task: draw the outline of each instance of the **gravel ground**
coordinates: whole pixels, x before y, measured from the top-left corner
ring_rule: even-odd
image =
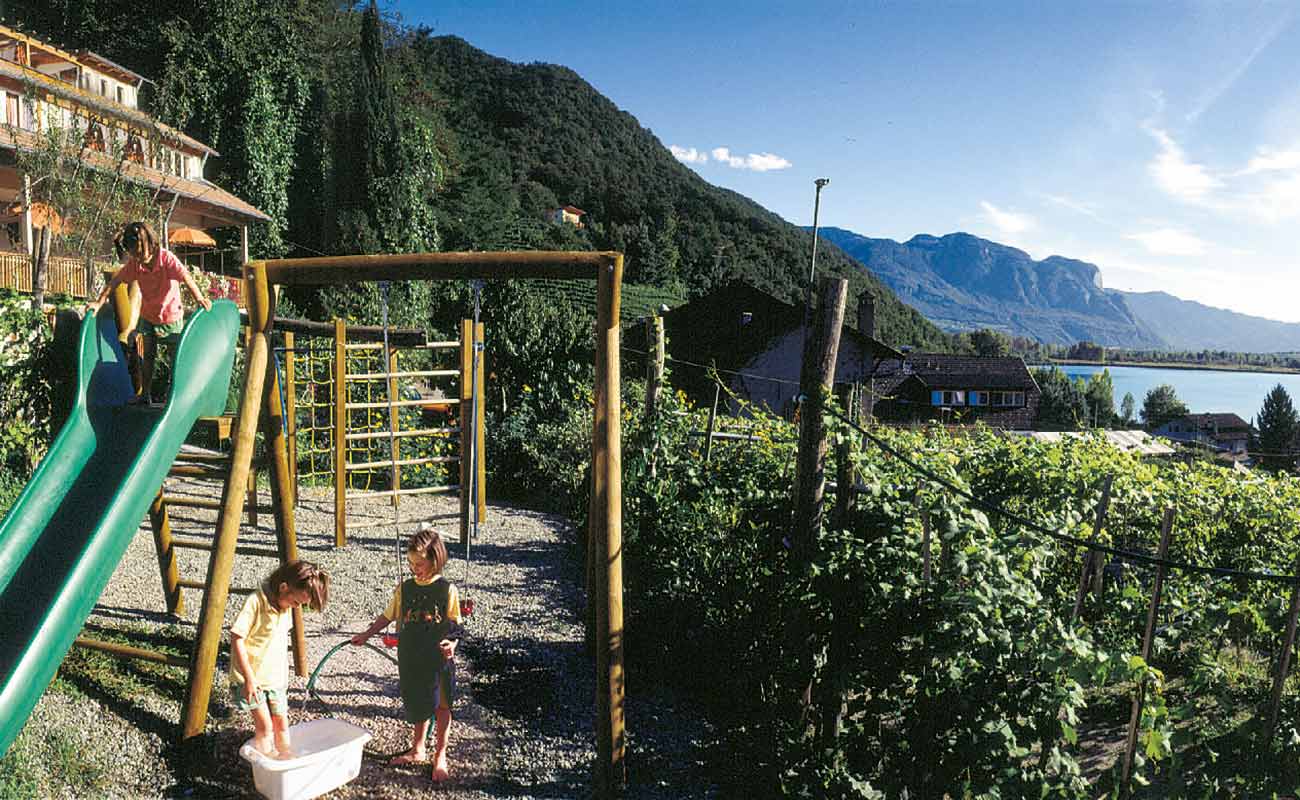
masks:
[[[583,643],[581,558],[575,532],[563,518],[492,503],[467,575],[463,550],[454,554],[446,573],[476,605],[457,658],[459,687],[449,748],[453,779],[435,790],[427,766],[397,768],[367,757],[357,779],[328,796],[335,798],[558,798],[587,798],[594,755],[594,662]],[[63,691],[46,693],[28,726],[76,740],[94,769],[102,773],[96,794],[113,797],[256,797],[247,765],[236,753],[252,727],[245,716],[226,706],[226,653],[222,646],[207,733],[184,745],[176,744],[185,670],[122,666],[143,688],[127,692],[84,680]],[[395,531],[408,536],[420,520],[431,520],[455,540],[457,500],[435,495],[403,497],[396,524],[392,507],[379,501],[352,504],[347,548],[333,549],[332,493],[304,488],[297,511],[300,556],[322,565],[332,575],[331,602],[322,614],[306,614],[309,671],[334,646],[365,626],[383,607],[398,576]],[[689,702],[636,683],[636,665],[629,665],[629,798],[717,797],[727,795],[716,780],[738,767],[726,764],[725,744]],[[188,654],[199,610],[200,592],[186,589],[184,614],[178,619],[166,614],[152,537],[144,524],[97,606],[87,628],[134,631],[133,640],[163,642]],[[388,754],[409,746],[409,727],[402,721],[396,666],[370,648],[341,648],[323,667],[316,687],[335,715],[372,732],[371,749]],[[215,512],[173,508],[173,535],[212,538]],[[231,586],[252,588],[275,566],[272,559],[238,555]],[[290,685],[291,723],[327,715],[317,702],[304,705],[306,678],[294,677]],[[273,520],[266,510],[255,530],[245,522],[240,543],[274,547]],[[199,580],[206,570],[207,552],[181,550],[181,577]],[[215,497],[219,485],[170,478],[168,493]],[[229,625],[244,599],[232,593],[226,616]]]

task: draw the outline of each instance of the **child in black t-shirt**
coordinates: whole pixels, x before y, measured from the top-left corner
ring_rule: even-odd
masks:
[[[454,655],[461,632],[461,615],[457,589],[442,573],[448,559],[446,547],[437,531],[425,522],[412,537],[407,546],[407,559],[413,576],[398,585],[387,607],[365,631],[353,637],[352,644],[360,645],[395,620],[398,624],[398,654],[400,687],[406,719],[413,725],[412,747],[390,763],[405,764],[423,761],[427,757],[425,744],[430,717],[436,718],[432,779],[437,782],[449,778],[446,754],[455,684]]]

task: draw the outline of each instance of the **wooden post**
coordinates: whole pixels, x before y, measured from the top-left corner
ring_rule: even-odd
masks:
[[[1285,682],[1288,675],[1291,655],[1294,647],[1297,627],[1297,617],[1300,612],[1300,556],[1297,556],[1295,573],[1298,583],[1293,586],[1282,648],[1279,656],[1270,699],[1270,707],[1267,731],[1270,739],[1275,731],[1281,698]]]
[[[602,564],[594,573],[599,584],[595,596],[598,603],[596,641],[597,687],[595,796],[605,799],[620,794],[625,784],[624,666],[621,508],[621,412],[619,348],[620,288],[624,256],[616,253],[599,272],[597,295],[597,317],[592,466],[593,485],[589,533]]]
[[[790,537],[792,568],[796,576],[806,576],[815,558],[822,521],[825,485],[824,460],[827,447],[826,430],[823,414],[833,381],[847,294],[847,279],[828,277],[819,280],[817,308],[805,340],[800,382],[801,402],[799,411],[800,429],[795,480],[795,507]],[[796,662],[797,682],[803,687],[798,699],[798,713],[806,721],[813,718],[813,654],[808,637],[811,626],[806,608],[792,608],[786,623],[786,635]]]
[[[713,436],[717,412],[720,396],[721,386],[721,382],[715,382],[715,389],[713,401],[708,418],[707,423],[705,437],[704,462],[707,463],[711,460],[711,453],[713,442]]]
[[[826,430],[822,416],[833,379],[847,294],[847,279],[826,277],[819,281],[819,307],[805,344],[801,374],[800,436],[798,445],[794,526],[791,538],[797,563],[801,569],[811,564],[815,541],[821,525],[825,484],[824,461],[826,449]]]
[[[344,320],[335,318],[334,323],[334,466],[335,547],[346,546],[347,439],[347,411],[346,406],[348,394],[346,383],[347,370],[346,329]]]
[[[665,354],[663,317],[655,315],[646,319],[645,328],[647,357],[646,364],[646,390],[644,415],[646,420],[650,421],[656,416],[663,379]]]
[[[475,351],[478,358],[477,379],[477,400],[475,404],[476,468],[476,480],[477,520],[480,524],[486,521],[486,460],[485,417],[486,397],[485,388],[486,364],[484,323],[480,322],[475,325]]]
[[[222,635],[225,611],[248,476],[252,460],[267,368],[269,343],[263,332],[253,337],[249,349],[229,473],[223,490],[221,510],[208,568],[207,585],[198,622],[197,639],[191,662],[187,699],[182,715],[182,737],[189,738],[202,733],[206,720],[214,669]],[[247,285],[252,289],[247,296],[249,316],[261,331],[265,331],[268,319],[266,276],[262,266],[250,267]]]
[[[178,616],[184,614],[184,605],[176,562],[176,556],[172,541],[168,511],[163,499],[164,492],[162,486],[151,505],[149,513],[151,526],[154,536],[164,594],[169,613]]]
[[[460,393],[460,525],[460,545],[464,546],[469,540],[470,530],[470,452],[472,444],[475,440],[471,422],[473,350],[473,320],[463,319],[461,323],[460,348],[461,357],[459,383]]]
[[[1095,596],[1100,597],[1101,587],[1101,575],[1103,567],[1102,552],[1091,549],[1084,555],[1075,603],[1070,617],[1071,621],[1078,619],[1081,613],[1091,577]],[[1113,483],[1113,475],[1107,475],[1103,481],[1101,498],[1098,506],[1090,541],[1095,544],[1098,539],[1106,517]]]
[[[288,463],[287,425],[280,400],[281,389],[277,370],[273,359],[268,359],[262,410],[262,432],[268,462],[273,514],[275,521],[277,545],[281,563],[287,563],[297,559],[295,515],[292,478]],[[306,642],[301,607],[293,609],[293,636],[294,666],[297,675],[304,677],[308,675]],[[269,351],[271,339],[269,328],[274,318],[274,295],[268,295],[269,303],[267,329],[256,334],[266,339]]]
[[[1121,796],[1128,796],[1137,739],[1137,730],[1140,719],[1146,684],[1145,677],[1135,689],[1130,719],[1120,787]],[[1157,568],[1156,577],[1153,585],[1141,655],[1144,661],[1149,664],[1164,579],[1167,572],[1166,564],[1162,563]],[[1166,559],[1175,513],[1174,507],[1170,506],[1165,509],[1161,530],[1161,538],[1157,557],[1162,562]]]
[[[852,439],[847,430],[837,449],[837,485],[835,515],[835,524],[843,528],[848,526],[851,512],[855,504],[857,491],[857,474],[852,461]],[[846,417],[850,423],[856,423],[858,418],[856,384],[840,384],[838,394]]]
[[[389,407],[389,426],[393,436],[390,440],[391,449],[390,455],[393,462],[390,475],[390,488],[394,490],[390,503],[396,508],[399,504],[399,495],[395,492],[401,489],[401,467],[396,463],[400,458],[400,441],[396,435],[400,430],[400,412],[398,408]],[[394,348],[390,348],[387,360],[387,371],[390,377],[386,380],[388,395],[392,403],[400,399],[398,392],[398,380],[394,375],[398,369],[398,351]]]
[[[922,532],[922,575],[923,583],[929,584],[931,577],[931,521],[929,511],[925,509],[921,510]]]
[[[285,350],[284,366],[285,374],[285,389],[287,412],[289,459],[289,466],[293,491],[293,501],[295,509],[299,502],[298,469],[298,450],[296,440],[296,384],[295,333],[287,330],[284,334]]]

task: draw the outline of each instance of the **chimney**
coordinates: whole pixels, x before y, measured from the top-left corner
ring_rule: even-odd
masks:
[[[860,332],[872,338],[876,337],[874,306],[874,295],[869,291],[863,291],[858,298],[858,309],[857,326]]]

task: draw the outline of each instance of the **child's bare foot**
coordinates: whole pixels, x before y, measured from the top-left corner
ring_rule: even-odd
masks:
[[[393,758],[389,762],[390,765],[397,766],[415,763],[423,762],[427,760],[427,751],[417,748],[413,748]]]
[[[433,766],[431,779],[435,782],[446,781],[450,776],[449,770],[445,754],[437,757]]]
[[[276,748],[272,738],[269,736],[264,737],[255,737],[253,743],[254,748],[259,752],[266,756],[275,757],[276,753]]]

